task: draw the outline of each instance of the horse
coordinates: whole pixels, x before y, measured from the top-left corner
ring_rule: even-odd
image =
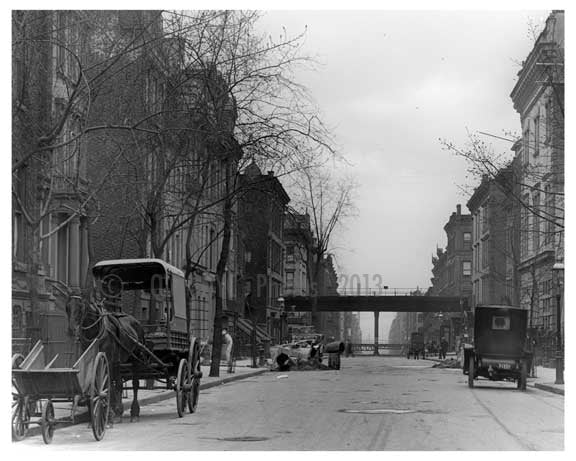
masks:
[[[145,340],[143,327],[137,319],[131,315],[106,311],[103,305],[103,301],[97,301],[92,295],[88,301],[79,294],[70,293],[66,305],[66,311],[68,319],[68,329],[79,338],[83,351],[95,339],[99,340],[98,346],[100,351],[105,353],[111,365],[110,375],[111,381],[111,405],[109,411],[113,412],[120,423],[123,411],[122,396],[122,377],[120,371],[120,364],[130,363],[132,366],[133,400],[130,413],[130,421],[139,420],[140,408],[138,401],[139,382],[136,371],[138,363],[143,361],[137,348],[137,343],[144,344]]]

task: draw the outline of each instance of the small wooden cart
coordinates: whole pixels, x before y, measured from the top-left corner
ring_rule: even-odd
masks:
[[[72,402],[70,418],[62,418],[58,422],[74,422],[78,407],[88,407],[93,434],[96,440],[101,440],[104,436],[108,419],[108,410],[110,403],[110,377],[108,359],[104,353],[98,351],[98,341],[94,340],[71,368],[53,368],[57,355],[47,362],[43,344],[39,340],[25,359],[18,353],[12,359],[12,370],[13,401],[12,408],[12,438],[16,441],[22,440],[26,435],[30,424],[40,424],[44,442],[48,444],[52,441],[54,430],[57,423],[54,410],[54,402]]]

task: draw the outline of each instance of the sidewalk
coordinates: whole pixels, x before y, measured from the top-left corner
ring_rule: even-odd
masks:
[[[539,365],[536,369],[536,377],[528,377],[527,386],[559,394],[564,396],[564,384],[561,385],[555,384],[556,370],[553,368],[546,368]],[[434,356],[426,356],[426,360],[438,362],[443,361]],[[456,359],[457,357],[456,353],[447,353],[446,360],[451,359]]]
[[[209,377],[210,366],[201,366],[203,375],[201,379],[200,389],[201,391],[209,388],[239,380],[248,378],[262,374],[269,370],[269,367],[257,368],[251,368],[251,359],[237,361],[234,373],[228,373],[226,365],[221,365],[219,377]],[[174,390],[160,389],[146,390],[144,381],[141,381],[141,386],[138,392],[138,399],[140,407],[165,400],[174,399],[174,414],[176,414],[176,402]],[[71,402],[64,402],[62,403],[54,403],[55,415],[59,427],[64,427],[72,425],[70,421],[72,404]],[[86,407],[80,407],[77,411],[74,424],[87,423],[89,419]],[[129,418],[130,406],[132,399],[132,391],[129,389],[127,398],[124,394],[123,401],[125,410],[123,418]],[[27,437],[39,435],[41,432],[39,424],[32,424],[29,429]],[[200,398],[199,405],[202,405],[202,396],[200,393]],[[39,418],[33,418],[33,421],[39,420]]]

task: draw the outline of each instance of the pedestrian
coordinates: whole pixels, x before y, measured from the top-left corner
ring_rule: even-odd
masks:
[[[350,339],[347,339],[347,341],[345,347],[345,356],[348,357],[353,356],[352,348],[352,344]]]
[[[228,373],[233,373],[233,363],[232,356],[233,340],[227,329],[223,327],[222,331],[223,349],[225,360],[227,363],[228,369]]]
[[[448,347],[448,344],[446,340],[444,339],[442,339],[440,347],[440,359],[446,359],[446,355]]]

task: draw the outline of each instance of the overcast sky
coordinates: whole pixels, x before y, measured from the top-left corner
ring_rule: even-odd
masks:
[[[360,185],[356,199],[358,217],[345,223],[335,242],[339,274],[360,275],[364,287],[364,273],[371,279],[379,274],[386,286],[407,288],[419,287],[425,290],[430,286],[431,258],[437,247],[446,247],[446,236],[442,228],[459,203],[465,213],[468,195],[461,188],[475,184],[475,180],[467,177],[465,162],[442,149],[439,138],[445,138],[461,145],[465,143],[467,130],[502,135],[506,132],[519,133],[519,116],[514,110],[509,95],[515,83],[519,65],[531,50],[530,24],[544,22],[548,11],[267,11],[260,23],[261,29],[274,37],[281,35],[283,26],[291,36],[307,30],[304,52],[317,58],[322,64],[313,72],[301,72],[298,79],[307,86],[323,112],[324,120],[333,128],[340,150],[353,165],[351,169]],[[362,314],[362,326],[364,338],[373,337],[373,314]],[[385,339],[394,313],[380,315],[380,337]],[[497,151],[509,151],[511,144],[486,137]]]

